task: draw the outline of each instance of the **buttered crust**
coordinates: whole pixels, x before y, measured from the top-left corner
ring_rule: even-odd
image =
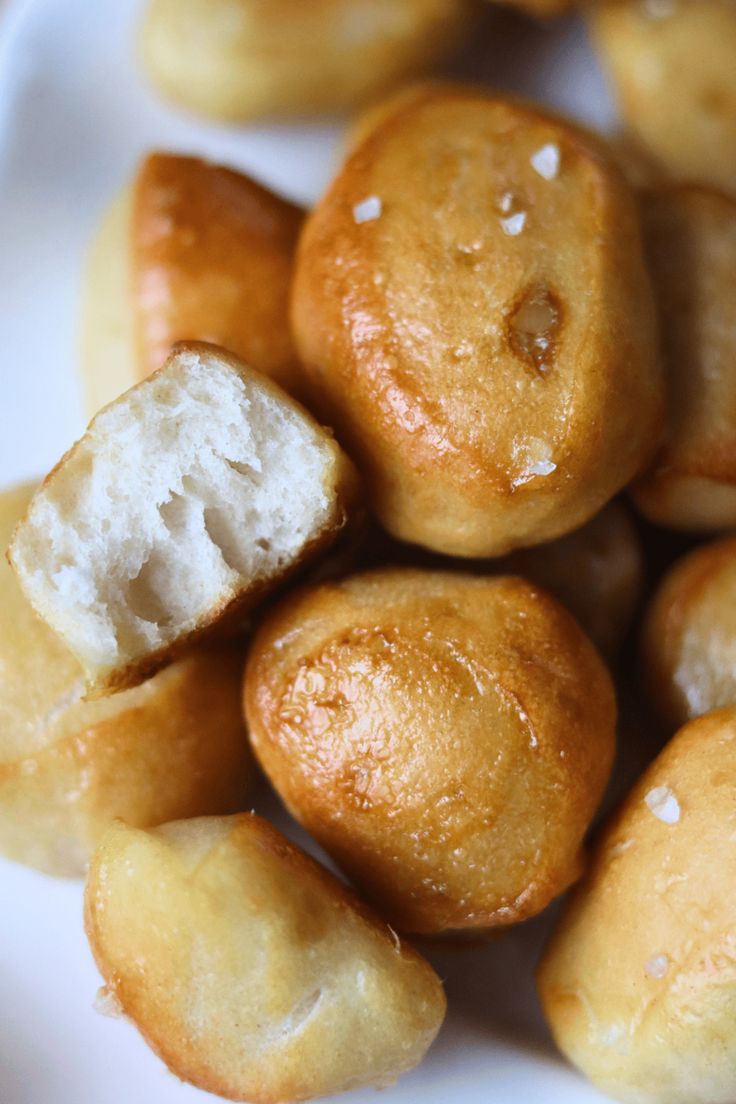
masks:
[[[427,934],[507,925],[537,913],[581,873],[581,840],[603,791],[613,756],[615,704],[609,676],[594,649],[570,615],[541,590],[515,577],[483,578],[415,570],[388,569],[302,590],[284,600],[262,623],[249,653],[244,694],[247,723],[258,759],[286,805],[398,928]]]
[[[454,556],[490,556],[549,540],[581,525],[646,465],[657,442],[663,415],[663,386],[657,351],[652,294],[643,263],[637,209],[629,189],[598,140],[535,108],[465,88],[434,85],[397,101],[352,153],[307,222],[300,242],[292,309],[295,334],[312,399],[362,465],[375,513],[393,535]]]
[[[665,440],[648,471],[632,487],[636,506],[650,521],[678,529],[705,532],[736,527],[736,326],[733,321],[736,298],[736,201],[709,188],[693,186],[665,186],[643,192],[642,201],[646,244],[660,317],[668,406]]]
[[[87,409],[91,415],[163,364],[175,343],[184,340],[204,340],[224,347],[292,393],[298,392],[299,371],[287,316],[294,252],[304,212],[243,174],[193,157],[157,152],[144,158],[135,177],[105,213],[90,249],[82,314],[82,371]]]
[[[150,832],[135,831],[119,823],[108,832],[91,865],[85,896],[85,926],[92,950],[106,984],[107,999],[131,1019],[175,1075],[220,1097],[269,1104],[306,1100],[352,1088],[388,1085],[422,1059],[444,1019],[445,1001],[441,983],[429,964],[329,873],[258,816],[182,820]]]
[[[685,725],[649,768],[602,833],[588,872],[563,914],[539,970],[538,984],[545,1015],[561,1050],[605,1093],[632,1104],[731,1104],[736,1078],[736,1047],[733,1034],[736,999],[733,886],[736,875],[736,793],[733,782],[736,765],[736,711],[730,709],[709,714]]]

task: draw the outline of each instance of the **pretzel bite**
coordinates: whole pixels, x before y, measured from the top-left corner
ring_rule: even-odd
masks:
[[[82,372],[87,406],[91,415],[163,364],[173,345],[182,340],[203,340],[223,346],[294,394],[298,388],[298,369],[288,321],[288,302],[294,251],[304,212],[242,174],[192,157],[156,152],[143,159],[134,179],[106,212],[91,248],[85,286],[82,323]]]
[[[614,87],[622,114],[635,136],[673,178],[704,183],[727,189],[736,189],[736,4],[729,0],[605,0],[588,4],[591,33]]]
[[[393,536],[454,556],[494,556],[561,536],[586,522],[647,463],[657,442],[663,415],[663,385],[657,353],[652,295],[643,264],[637,210],[629,189],[598,140],[535,107],[495,98],[471,88],[434,85],[398,101],[352,153],[306,224],[299,247],[292,306],[295,335],[312,400],[352,450],[363,468],[375,513]]]
[[[140,39],[142,61],[153,83],[175,101],[192,110],[218,119],[245,120],[266,116],[301,115],[336,111],[354,106],[417,73],[453,50],[472,28],[474,4],[468,0],[188,0],[150,0]]]
[[[644,565],[641,544],[631,517],[625,506],[619,501],[610,504],[583,527],[553,542],[513,553],[498,563],[504,572],[519,574],[545,588],[569,609],[604,655],[612,658],[617,654],[631,625],[644,589]]]
[[[736,537],[703,546],[677,563],[664,579],[649,608],[643,629],[642,656],[647,686],[663,722],[673,730],[686,721],[723,706],[736,705]]]
[[[634,501],[642,513],[654,522],[682,530],[705,531],[736,527],[736,261],[736,201],[711,190],[698,187],[674,187],[647,191],[643,197],[644,224],[652,275],[659,308],[668,393],[668,414],[665,440],[650,469],[634,486]]]
[[[220,348],[200,343],[178,344],[164,367],[98,412],[85,433],[44,480],[15,531],[8,555],[27,598],[79,659],[91,691],[101,695],[136,685],[203,637],[229,636],[259,599],[332,543],[345,525],[355,499],[357,482],[353,466],[328,433],[278,386]]]
[[[429,934],[508,925],[537,913],[581,873],[581,841],[603,791],[613,756],[615,705],[610,679],[596,652],[573,618],[542,590],[516,577],[480,578],[449,573],[394,569],[372,572],[337,583],[308,588],[286,598],[261,625],[249,655],[244,693],[247,722],[258,759],[290,811],[310,831],[393,924],[404,930]]]
[[[233,648],[194,651],[141,686],[104,701],[85,701],[83,669],[52,631],[32,612],[3,556],[0,565],[0,854],[56,875],[80,877],[104,827],[116,816],[133,825],[146,826],[173,818],[234,811],[241,807],[252,768],[240,709],[242,650]],[[32,484],[0,491],[0,546],[4,548],[32,495]]]
[[[258,816],[182,820],[147,832],[116,824],[109,830],[91,865],[85,897],[86,931],[98,966],[106,982],[106,995],[137,1027],[176,1076],[221,1097],[265,1104],[285,1104],[368,1085],[385,1086],[420,1062],[442,1023],[446,1006],[441,984],[431,967],[331,875]]]
[[[683,727],[639,781],[602,834],[587,875],[564,912],[539,969],[538,986],[546,1017],[561,1050],[606,1094],[632,1104],[732,1104],[736,1082],[736,936],[733,923],[736,874],[736,709],[726,709],[698,718]]]

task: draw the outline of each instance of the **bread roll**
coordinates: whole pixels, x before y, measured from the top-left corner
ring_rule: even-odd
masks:
[[[630,1104],[732,1104],[736,1082],[736,985],[732,877],[736,880],[736,788],[736,710],[728,709],[694,720],[682,729],[643,776],[602,834],[587,876],[574,893],[541,964],[538,980],[544,1011],[560,1048],[602,1091]]]
[[[537,913],[581,874],[581,841],[606,785],[614,749],[615,702],[610,679],[595,650],[570,615],[540,589],[516,578],[477,578],[458,574],[394,569],[370,573],[290,594],[262,623],[249,653],[244,694],[247,723],[260,764],[291,811],[397,928],[427,935],[492,928],[517,922]]]
[[[91,866],[85,898],[86,929],[97,964],[105,980],[107,997],[131,1020],[175,1075],[221,1097],[265,1103],[300,1101],[366,1085],[386,1086],[421,1060],[441,1025],[446,1007],[441,983],[429,964],[364,907],[341,883],[254,814],[181,821],[145,833],[117,824],[107,834]]]
[[[298,368],[288,322],[288,302],[294,250],[303,212],[244,175],[195,158],[155,152],[142,161],[135,178],[110,207],[93,242],[87,271],[82,322],[82,365],[86,402],[91,415],[163,364],[176,341],[203,340],[223,346],[294,393],[298,388]]]
[[[643,629],[643,661],[647,685],[662,720],[672,730],[688,720],[723,706],[736,705],[736,537],[701,547],[676,564],[664,579],[650,605]]]
[[[642,258],[637,212],[630,191],[596,139],[537,108],[491,97],[471,88],[431,86],[392,109],[353,152],[307,223],[299,247],[292,312],[296,339],[313,400],[361,462],[376,515],[394,536],[455,556],[492,556],[555,538],[585,523],[645,465],[656,445],[663,413],[663,386],[657,353],[651,293]]]
[[[177,346],[165,366],[96,415],[82,439],[65,455],[35,495],[11,542],[10,559],[29,600],[79,659],[91,689],[103,692],[134,685],[169,661],[196,638],[226,626],[303,561],[330,542],[343,525],[354,490],[354,469],[326,431],[273,383],[216,347],[193,343]]]
[[[473,4],[465,0],[230,0],[150,0],[140,40],[142,60],[153,83],[175,101],[195,111],[218,119],[245,120],[268,116],[313,114],[347,109],[417,73],[453,50],[472,27]]]
[[[612,81],[621,112],[635,136],[673,178],[736,190],[736,2],[730,0],[600,0],[588,5],[593,40]]]
[[[553,542],[517,552],[499,561],[499,568],[505,572],[521,575],[546,589],[569,609],[605,656],[614,657],[618,652],[631,625],[644,589],[644,565],[641,544],[631,517],[623,504],[617,501],[610,504],[583,527]]]
[[[135,826],[149,826],[172,818],[231,812],[241,807],[251,766],[240,707],[242,652],[233,648],[194,651],[141,686],[103,701],[83,701],[84,683],[82,668],[53,632],[32,612],[3,556],[0,565],[0,853],[55,875],[80,876],[104,827],[116,816]],[[0,492],[0,547],[5,547],[32,494],[32,485],[22,485]]]
[[[634,500],[641,512],[653,522],[683,530],[706,531],[736,527],[736,326],[733,322],[736,298],[736,201],[711,190],[694,187],[652,189],[643,196],[644,221],[652,274],[659,307],[668,391],[668,417],[665,441],[648,472],[634,485]]]

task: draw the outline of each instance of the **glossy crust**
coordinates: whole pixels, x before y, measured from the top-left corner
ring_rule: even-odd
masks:
[[[700,182],[736,191],[736,4],[731,0],[678,0],[672,3],[646,3],[641,0],[605,0],[588,4],[591,31],[602,60],[613,83],[622,114],[633,133],[674,179]]]
[[[252,768],[241,713],[240,692],[243,657],[241,649],[196,650],[138,688],[101,702],[83,701],[85,683],[81,667],[46,624],[34,615],[3,557],[0,566],[0,853],[58,876],[81,876],[103,829],[116,816],[133,825],[146,826],[174,818],[235,811],[241,807]],[[33,493],[30,484],[0,493],[0,541],[4,546]]]
[[[617,501],[610,504],[583,527],[553,542],[517,552],[499,561],[499,569],[507,573],[518,574],[545,588],[570,610],[603,654],[610,658],[617,654],[631,625],[643,593],[645,577],[642,546],[630,514],[622,502]]]
[[[544,18],[561,15],[568,11],[574,6],[575,0],[493,0],[493,2],[517,9],[525,13],[538,17]]]
[[[615,703],[610,679],[596,652],[570,615],[542,591],[520,579],[476,577],[414,570],[383,570],[300,591],[284,600],[263,623],[254,640],[247,665],[244,697],[247,721],[256,754],[283,801],[385,915],[400,929],[426,934],[509,925],[537,913],[580,874],[582,838],[605,787],[614,750]]]
[[[352,153],[307,223],[300,243],[292,307],[295,335],[313,400],[360,461],[376,514],[393,535],[456,556],[491,556],[551,539],[582,525],[644,466],[656,445],[663,413],[663,386],[656,348],[653,304],[641,252],[637,210],[628,188],[597,139],[530,106],[493,98],[476,89],[434,85],[399,102]],[[553,162],[549,180],[530,161],[546,150],[548,171],[551,146]]]
[[[665,725],[672,730],[694,717],[724,706],[736,705],[736,537],[701,547],[678,563],[664,578],[648,610],[642,632],[642,659],[647,688]]]
[[[586,878],[575,891],[542,962],[537,980],[545,1013],[560,1048],[600,1089],[618,1100],[639,1104],[732,1104],[736,1082],[734,898],[736,879],[736,788],[736,712],[732,709],[709,714],[686,725],[652,764],[603,832]]]
[[[331,504],[329,520],[304,546],[297,560],[274,575],[253,578],[230,598],[225,597],[210,608],[197,624],[183,632],[169,644],[141,655],[134,660],[101,670],[85,669],[88,698],[101,697],[137,686],[201,641],[229,637],[241,626],[243,617],[267,595],[330,546],[345,526],[358,500],[359,486],[358,475],[352,463],[326,429],[317,425],[307,410],[277,385],[222,349],[199,342],[180,342],[172,351],[170,361],[182,354],[194,354],[204,357],[215,357],[244,379],[254,383],[310,421],[323,438],[323,446],[330,459],[322,487]],[[95,447],[88,444],[88,436],[95,423],[93,419],[85,435],[63,456],[37,489],[36,496],[56,479],[72,484],[67,468],[73,473],[80,453]],[[28,563],[19,564],[19,548],[25,541],[24,528],[29,523],[33,500],[16,528],[6,556],[19,578],[28,575]],[[45,605],[36,612],[51,619],[53,612]]]
[[[684,530],[705,531],[736,527],[736,326],[734,320],[736,297],[736,201],[709,189],[684,186],[647,191],[643,197],[645,236],[659,310],[668,390],[668,417],[665,441],[649,472],[634,485],[634,502],[645,516],[660,524]]]
[[[220,119],[245,120],[264,116],[295,115],[338,111],[357,105],[425,69],[432,62],[452,51],[472,29],[474,6],[470,0],[340,0],[312,0],[296,3],[291,0],[150,0],[140,39],[141,57],[153,83],[174,100],[195,111]]]
[[[288,303],[295,247],[304,212],[241,173],[194,158],[155,152],[144,159],[133,182],[107,212],[90,252],[83,316],[83,370],[89,410],[93,413],[164,363],[173,345],[182,340],[208,341],[226,348],[294,394],[298,387],[299,372],[288,320]]]
[[[85,924],[92,951],[107,985],[107,998],[131,1019],[173,1073],[199,1087],[229,1099],[268,1104],[305,1100],[360,1086],[389,1084],[421,1060],[444,1019],[445,1003],[441,982],[427,962],[359,902],[341,883],[258,816],[246,814],[230,818],[210,818],[174,823],[146,833],[117,824],[109,830],[91,866],[85,900]]]

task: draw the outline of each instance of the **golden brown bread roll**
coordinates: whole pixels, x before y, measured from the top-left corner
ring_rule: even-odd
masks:
[[[195,650],[143,685],[104,701],[83,701],[84,679],[80,665],[51,630],[32,612],[3,556],[0,565],[0,853],[58,876],[80,876],[102,831],[112,818],[121,817],[132,825],[147,826],[173,818],[234,811],[241,806],[251,766],[240,706],[242,649]],[[0,492],[0,546],[4,548],[33,491],[31,484]]]
[[[588,4],[592,36],[611,79],[626,123],[640,142],[675,179],[700,182],[736,191],[736,3],[732,0],[601,0]]]
[[[263,596],[330,545],[345,525],[358,489],[355,469],[329,433],[276,384],[220,348],[202,343],[180,343],[163,367],[96,414],[86,431],[39,486],[13,536],[8,555],[28,600],[80,660],[91,692],[105,694],[136,685],[201,639],[228,635]]]
[[[82,365],[87,407],[92,414],[164,363],[173,345],[180,340],[204,340],[223,346],[294,393],[298,386],[298,369],[288,321],[288,302],[294,251],[304,212],[241,173],[194,158],[155,152],[143,160],[131,185],[116,199],[103,220],[90,252],[83,308]]]
[[[488,96],[475,89],[434,85],[393,108],[353,152],[306,224],[299,248],[292,309],[296,340],[313,400],[361,462],[375,512],[392,535],[455,556],[491,556],[551,539],[582,525],[646,464],[656,444],[662,417],[663,392],[650,287],[643,265],[636,207],[629,190],[597,140],[536,108]]]
[[[107,984],[107,996],[136,1026],[175,1075],[222,1097],[268,1104],[304,1100],[362,1086],[389,1084],[421,1060],[442,1023],[446,1006],[441,982],[427,962],[359,902],[341,883],[257,816],[184,820],[146,832],[116,824],[108,832],[91,865],[85,900],[86,929],[94,956]]]
[[[664,578],[648,610],[642,637],[642,655],[647,687],[664,723],[673,730],[692,718],[724,706],[736,705],[736,537],[701,547],[676,564]]]
[[[614,750],[615,703],[610,679],[596,652],[570,615],[544,592],[519,578],[475,578],[458,574],[395,569],[368,573],[341,582],[304,589],[286,598],[262,623],[249,654],[244,693],[246,717],[255,751],[266,773],[291,812],[310,831],[384,914],[400,929],[426,934],[509,925],[537,913],[581,873],[581,841],[605,787]]]
[[[499,562],[499,569],[506,573],[518,574],[543,587],[567,607],[606,657],[614,657],[619,650],[630,627],[644,588],[644,565],[641,544],[630,514],[620,501],[610,504],[583,527],[553,542],[513,553]]]
[[[657,758],[611,820],[600,839],[587,876],[574,893],[541,964],[537,981],[545,1013],[559,1047],[598,1087],[616,1099],[637,1104],[732,1104],[736,1082],[736,1040],[734,1028],[736,1001],[736,957],[732,879],[736,879],[736,788],[736,711],[730,708],[689,722]]]
[[[172,99],[197,112],[220,119],[245,120],[265,116],[298,115],[338,111],[369,99],[449,53],[470,32],[474,5],[468,0],[229,0],[150,0],[140,39],[142,59],[153,83]]]
[[[643,195],[645,236],[659,310],[668,393],[668,416],[665,440],[649,471],[634,486],[634,501],[642,513],[652,521],[683,530],[705,531],[736,527],[736,326],[733,319],[736,300],[736,201],[709,189],[685,186],[652,190]]]

